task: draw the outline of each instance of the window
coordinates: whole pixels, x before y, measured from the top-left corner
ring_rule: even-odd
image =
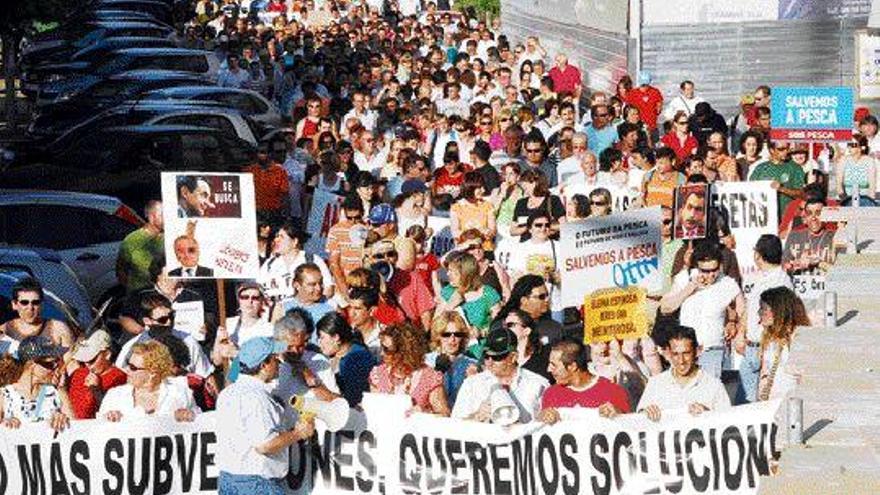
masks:
[[[8,244],[57,250],[77,249],[96,244],[115,241],[109,239],[103,228],[97,227],[105,222],[103,212],[85,208],[54,205],[12,205],[2,207],[6,223]]]
[[[88,97],[95,98],[115,98],[119,95],[131,91],[130,83],[128,81],[112,80],[108,80],[97,84],[87,91]]]
[[[187,125],[213,128],[220,130],[225,134],[233,136],[238,135],[235,128],[228,118],[216,115],[196,114],[190,115],[181,115],[173,116],[157,120],[155,124],[164,124]]]

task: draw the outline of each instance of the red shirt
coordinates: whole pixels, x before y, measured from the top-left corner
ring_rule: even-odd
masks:
[[[88,367],[83,366],[74,371],[70,378],[68,393],[73,411],[76,419],[94,419],[100,406],[100,401],[95,395],[90,388],[85,385],[85,380],[89,373]],[[127,375],[120,369],[114,366],[112,366],[99,376],[101,392],[105,393],[111,388],[125,384],[127,381]]]
[[[553,81],[554,85],[554,91],[558,93],[574,93],[577,87],[581,84],[582,80],[581,72],[575,67],[571,65],[566,65],[565,70],[560,70],[557,65],[551,69],[548,74]]]
[[[683,144],[680,141],[675,132],[670,132],[661,137],[661,143],[670,148],[675,152],[679,162],[679,165],[694,153],[698,147],[698,142],[694,136],[689,133]]]
[[[280,165],[276,163],[272,163],[265,170],[258,164],[254,164],[244,168],[242,172],[253,174],[256,208],[261,211],[281,212],[280,211],[289,193],[289,184],[287,174],[284,168]]]
[[[639,109],[642,121],[646,124],[649,129],[653,130],[657,128],[657,119],[662,107],[663,97],[661,92],[657,89],[651,86],[645,87],[640,86],[627,92],[625,103]]]
[[[557,384],[549,387],[542,396],[542,408],[568,408],[575,407],[596,408],[609,401],[620,413],[630,413],[631,409],[627,392],[620,386],[603,377],[599,377],[595,384],[585,390],[577,391],[565,386]]]

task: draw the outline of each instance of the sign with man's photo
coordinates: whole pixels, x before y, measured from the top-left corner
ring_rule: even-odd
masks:
[[[161,173],[164,226],[165,231],[164,242],[169,276],[184,278],[212,278],[231,279],[256,278],[259,268],[253,176],[248,174],[185,172]]]

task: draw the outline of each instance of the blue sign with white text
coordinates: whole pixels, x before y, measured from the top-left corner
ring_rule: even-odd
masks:
[[[771,94],[771,138],[784,140],[835,141],[848,139],[853,126],[854,101],[852,87],[773,87]]]

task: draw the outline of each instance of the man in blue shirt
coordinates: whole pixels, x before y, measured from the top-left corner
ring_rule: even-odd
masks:
[[[610,125],[613,117],[610,112],[608,106],[604,104],[598,104],[591,107],[592,123],[586,127],[585,131],[588,137],[588,142],[590,150],[598,156],[606,149],[612,146],[617,138],[617,132],[614,126]]]

